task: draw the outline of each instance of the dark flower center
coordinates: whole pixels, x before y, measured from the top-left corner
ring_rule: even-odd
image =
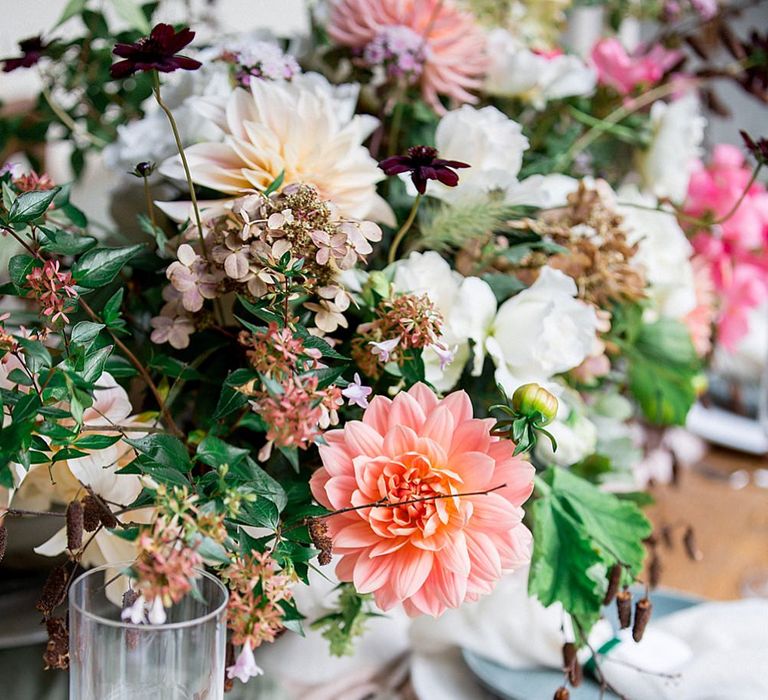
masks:
[[[418,146],[410,147],[408,150],[408,155],[417,165],[430,165],[438,155],[437,149],[427,146],[420,145]]]

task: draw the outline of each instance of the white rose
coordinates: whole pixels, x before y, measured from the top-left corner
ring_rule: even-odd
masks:
[[[659,198],[668,198],[678,202],[685,198],[693,164],[700,156],[706,121],[701,115],[699,101],[692,92],[668,104],[662,101],[654,102],[650,112],[653,135],[652,141],[648,149],[639,153],[637,165],[645,187]]]
[[[543,110],[547,101],[572,96],[593,94],[597,79],[596,72],[576,56],[563,54],[550,56],[534,53],[504,29],[493,29],[488,36],[489,55],[491,62],[487,75],[485,89],[489,94],[507,97],[517,97],[532,104],[536,109]]]
[[[656,311],[663,316],[681,319],[694,309],[697,304],[693,269],[690,260],[694,252],[691,245],[672,212],[651,211],[650,208],[657,206],[656,197],[641,194],[636,187],[626,186],[619,190],[617,210],[623,218],[629,244],[638,244],[638,251],[632,260],[633,264],[642,266],[649,288],[649,292]]]
[[[554,375],[575,368],[594,350],[597,340],[596,333],[598,321],[594,308],[576,298],[577,288],[574,280],[559,271],[545,266],[532,286],[502,304],[492,324],[485,346],[497,365],[496,379],[510,395],[520,385],[530,382],[544,383]]]
[[[396,263],[393,282],[394,290],[403,293],[426,294],[444,318],[442,342],[456,351],[454,359],[444,370],[440,370],[440,360],[434,351],[428,347],[423,354],[427,379],[439,390],[446,391],[457,383],[466,364],[471,358],[470,339],[477,347],[473,369],[473,374],[479,374],[482,369],[483,354],[478,350],[483,347],[487,331],[493,320],[497,306],[495,297],[489,285],[477,277],[463,277],[452,269],[446,260],[438,252],[428,251],[423,253],[414,252],[407,258]]]

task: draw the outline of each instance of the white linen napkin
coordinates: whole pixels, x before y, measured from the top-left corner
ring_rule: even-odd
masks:
[[[611,685],[632,700],[765,700],[768,696],[768,600],[753,599],[740,601],[701,604],[650,623],[646,635],[638,645],[630,640],[615,647],[601,663],[601,667]],[[679,674],[676,678],[667,678],[632,670],[627,663],[649,671]],[[624,639],[629,636],[625,630],[621,635]]]

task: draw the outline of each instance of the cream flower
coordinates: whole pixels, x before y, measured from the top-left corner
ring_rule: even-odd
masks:
[[[486,347],[497,366],[496,379],[510,395],[522,384],[530,382],[545,383],[553,376],[576,367],[595,350],[598,321],[594,308],[576,298],[577,290],[574,280],[557,270],[544,266],[534,284],[502,304],[492,324]]]
[[[652,211],[648,209],[657,206],[657,201],[653,196],[641,194],[635,187],[625,186],[619,190],[617,210],[622,216],[629,243],[639,247],[631,262],[642,267],[649,286],[649,295],[654,303],[654,311],[664,316],[682,319],[696,307],[696,291],[691,260],[693,249],[672,212]]]
[[[544,108],[547,101],[573,96],[589,95],[594,92],[597,79],[596,72],[578,57],[561,53],[533,52],[505,29],[494,29],[489,33],[488,42],[491,61],[486,80],[486,90],[489,94],[505,97],[515,97],[532,104],[538,111]]]
[[[375,120],[359,115],[351,117],[340,106],[330,89],[304,82],[278,83],[257,80],[252,82],[250,92],[240,88],[235,89],[226,100],[201,101],[198,107],[224,134],[223,141],[196,144],[185,149],[193,179],[196,183],[234,197],[266,189],[283,173],[283,183],[307,183],[315,186],[323,199],[333,201],[343,216],[394,223],[391,209],[376,192],[376,185],[384,176],[362,143],[375,127]],[[167,176],[183,180],[180,160],[176,157],[165,162],[159,170]]]
[[[436,181],[429,181],[427,194],[450,203],[462,199],[475,199],[486,196],[490,193],[500,193],[509,205],[552,206],[553,193],[558,194],[562,187],[561,182],[566,176],[555,174],[545,176],[535,175],[520,181],[518,177],[522,164],[524,152],[529,148],[528,139],[523,135],[521,125],[493,106],[477,109],[467,104],[458,109],[450,111],[443,116],[436,129],[435,144],[442,158],[469,163],[471,167],[461,171],[460,181],[456,187],[447,187]],[[415,188],[410,184],[409,192],[415,195]]]
[[[652,141],[648,149],[639,153],[637,165],[645,187],[659,198],[669,198],[676,202],[682,201],[686,195],[692,169],[700,155],[706,121],[701,115],[699,101],[692,92],[668,104],[662,101],[655,102],[651,108],[651,124],[653,131]]]

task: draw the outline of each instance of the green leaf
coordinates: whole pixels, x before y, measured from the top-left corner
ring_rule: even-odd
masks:
[[[218,402],[213,415],[213,420],[218,420],[246,406],[248,402],[247,396],[236,389],[245,384],[257,376],[255,372],[245,369],[239,369],[230,373],[225,380]]]
[[[282,186],[285,176],[285,170],[282,170],[279,174],[267,188],[264,192],[264,195],[268,197],[273,193],[277,191]]]
[[[14,285],[21,291],[26,286],[26,278],[30,273],[36,264],[35,258],[26,254],[21,254],[11,257],[8,263],[8,273]]]
[[[347,360],[351,359],[339,353],[323,338],[310,334],[304,326],[297,326],[296,333],[302,340],[305,348],[312,349],[319,349],[323,357],[340,360]]]
[[[80,345],[86,345],[95,339],[99,334],[101,330],[105,327],[104,324],[87,321],[83,321],[78,323],[73,327],[70,340],[72,343]]]
[[[65,255],[78,255],[87,251],[95,246],[97,242],[95,238],[88,236],[61,230],[55,230],[44,227],[39,227],[39,229],[47,241],[41,245],[41,249],[52,254]]]
[[[411,349],[404,354],[405,360],[402,365],[402,376],[406,383],[406,387],[410,387],[417,383],[425,381],[425,367],[420,349]]]
[[[245,309],[258,318],[267,323],[273,322],[278,324],[281,328],[284,324],[283,318],[274,312],[251,302],[247,299],[238,295],[238,299]]]
[[[42,216],[47,210],[60,188],[56,187],[50,190],[25,192],[19,195],[13,203],[9,212],[8,218],[8,222],[12,224],[21,224],[31,222]]]
[[[19,345],[23,350],[26,358],[28,367],[32,373],[37,373],[52,366],[52,358],[49,351],[42,342],[26,338],[20,338],[18,341]]]
[[[311,370],[303,374],[302,376],[316,376],[318,379],[317,389],[323,389],[331,385],[339,379],[347,368],[346,366],[341,366],[339,367],[328,367]],[[342,382],[345,386],[346,381]]]
[[[111,0],[114,7],[118,15],[127,22],[134,28],[146,35],[150,33],[151,27],[146,17],[138,4],[132,0]]]
[[[107,448],[118,442],[123,437],[119,434],[113,435],[106,435],[92,434],[78,439],[72,446],[81,450],[99,450]]]
[[[86,356],[82,371],[78,372],[85,382],[92,383],[96,381],[103,373],[107,360],[110,356],[113,349],[112,344],[104,347],[96,349],[92,349]]]
[[[599,616],[607,584],[607,572],[615,563],[622,563],[634,578],[642,571],[645,550],[642,541],[652,533],[650,523],[634,503],[622,500],[561,468],[549,468],[536,482],[539,497],[533,503],[534,545],[528,591],[546,606],[558,601],[587,631]]]
[[[110,283],[118,274],[124,265],[145,247],[141,245],[134,245],[125,247],[113,248],[95,248],[85,253],[75,264],[72,269],[72,275],[78,285],[90,289],[97,289]]]
[[[283,487],[251,458],[247,457],[244,462],[237,467],[238,474],[242,475],[246,475],[246,484],[252,487],[257,494],[270,501],[275,505],[278,513],[282,512],[287,504],[287,496]]]
[[[109,299],[105,304],[101,314],[102,318],[107,325],[114,324],[119,318],[124,295],[124,288],[119,288]]]
[[[57,22],[54,26],[54,29],[60,26],[73,17],[80,14],[85,7],[87,0],[69,0]]]
[[[196,456],[198,460],[212,467],[217,467],[226,464],[231,467],[235,466],[249,454],[249,450],[242,448],[236,447],[216,437],[208,435],[198,446]]]
[[[136,439],[130,439],[126,438],[126,442],[141,454],[145,455],[158,465],[180,472],[189,472],[192,467],[191,460],[184,444],[176,437],[161,433],[155,433]]]

